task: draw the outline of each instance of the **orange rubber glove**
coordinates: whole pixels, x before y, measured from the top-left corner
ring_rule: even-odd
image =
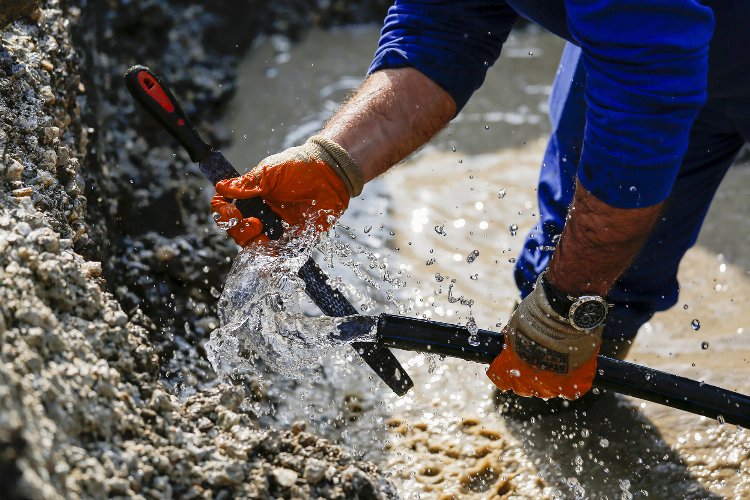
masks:
[[[260,196],[273,211],[289,224],[291,234],[300,234],[310,227],[317,233],[327,231],[335,220],[339,218],[348,206],[349,198],[360,194],[363,186],[361,170],[353,158],[338,144],[320,136],[313,136],[302,146],[291,148],[263,160],[248,173],[242,176],[222,181],[216,184],[216,193],[211,202],[215,220],[220,227],[226,228],[229,235],[242,247],[253,243],[265,244],[270,240],[262,231],[262,222],[256,217],[243,218],[238,208],[226,199],[239,199]]]
[[[568,399],[577,399],[590,390],[596,373],[597,356],[601,343],[603,326],[589,330],[577,330],[565,319],[560,317],[551,307],[544,294],[540,276],[535,288],[517,307],[503,331],[505,338],[505,349],[493,360],[486,374],[501,391],[511,390],[519,396],[548,398],[561,397]]]

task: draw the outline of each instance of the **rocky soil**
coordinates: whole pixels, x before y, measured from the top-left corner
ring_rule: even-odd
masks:
[[[392,486],[375,467],[307,432],[302,422],[287,430],[263,429],[240,407],[246,397],[259,401],[269,397],[255,385],[227,386],[216,383],[201,346],[215,325],[215,300],[236,250],[211,225],[205,205],[210,189],[183,152],[134,107],[121,84],[121,75],[132,63],[151,65],[173,85],[206,137],[219,144],[228,136],[216,122],[233,89],[234,65],[258,33],[281,33],[294,39],[310,24],[333,24],[383,12],[380,3],[361,12],[347,2],[324,2],[314,7],[305,2],[120,0],[104,2],[46,0],[36,10],[36,2],[19,2],[27,7],[0,24],[0,296],[0,486],[6,498],[97,498],[107,496],[158,498],[305,497],[364,498],[396,496]]]

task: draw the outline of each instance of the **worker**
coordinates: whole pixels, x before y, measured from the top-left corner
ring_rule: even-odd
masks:
[[[640,327],[656,312],[673,306],[678,299],[677,266],[686,251],[694,242],[719,182],[750,135],[750,37],[743,21],[750,18],[750,2],[735,0],[708,2],[693,0],[398,0],[389,10],[367,78],[318,134],[299,145],[262,161],[246,175],[218,183],[212,205],[220,220],[240,219],[228,232],[241,245],[268,242],[258,218],[244,218],[228,200],[260,196],[290,225],[326,231],[367,183],[419,148],[456,116],[483,81],[520,14],[567,40],[550,98],[551,135],[542,164],[538,190],[540,221],[529,234],[514,270],[521,300],[504,329],[506,347],[486,372],[498,388],[522,396],[577,399],[592,388],[598,352],[621,358]]]

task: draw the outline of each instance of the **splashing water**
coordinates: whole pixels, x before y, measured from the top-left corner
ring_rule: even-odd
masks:
[[[476,323],[474,317],[470,316],[467,321],[466,327],[470,335],[469,340],[468,338],[468,343],[473,346],[477,347],[480,343],[479,339],[477,335],[478,331],[478,327]]]
[[[237,218],[230,218],[229,221],[224,222],[219,220],[221,216],[219,213],[214,212],[212,215],[213,220],[214,220],[219,228],[226,230],[236,226],[239,222]]]
[[[292,378],[308,376],[313,369],[319,366],[322,353],[328,353],[352,341],[374,340],[374,332],[352,338],[342,334],[338,328],[347,318],[311,317],[303,313],[300,302],[304,295],[304,283],[296,274],[308,257],[305,252],[290,256],[290,249],[275,255],[262,254],[248,249],[240,253],[233,266],[219,301],[219,317],[221,326],[213,332],[206,346],[208,358],[216,372],[225,377],[249,372],[258,374],[265,368]]]

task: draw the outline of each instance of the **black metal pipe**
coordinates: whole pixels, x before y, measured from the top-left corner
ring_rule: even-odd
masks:
[[[632,363],[609,358],[599,355],[597,361],[597,373],[593,382],[594,387],[650,401],[719,420],[719,421],[750,428],[750,396],[744,395],[718,387]],[[504,339],[501,333],[480,329],[472,337],[466,327],[420,319],[384,314],[378,317],[377,330],[378,342],[385,346],[412,351],[442,355],[488,364],[500,353],[504,345]]]

